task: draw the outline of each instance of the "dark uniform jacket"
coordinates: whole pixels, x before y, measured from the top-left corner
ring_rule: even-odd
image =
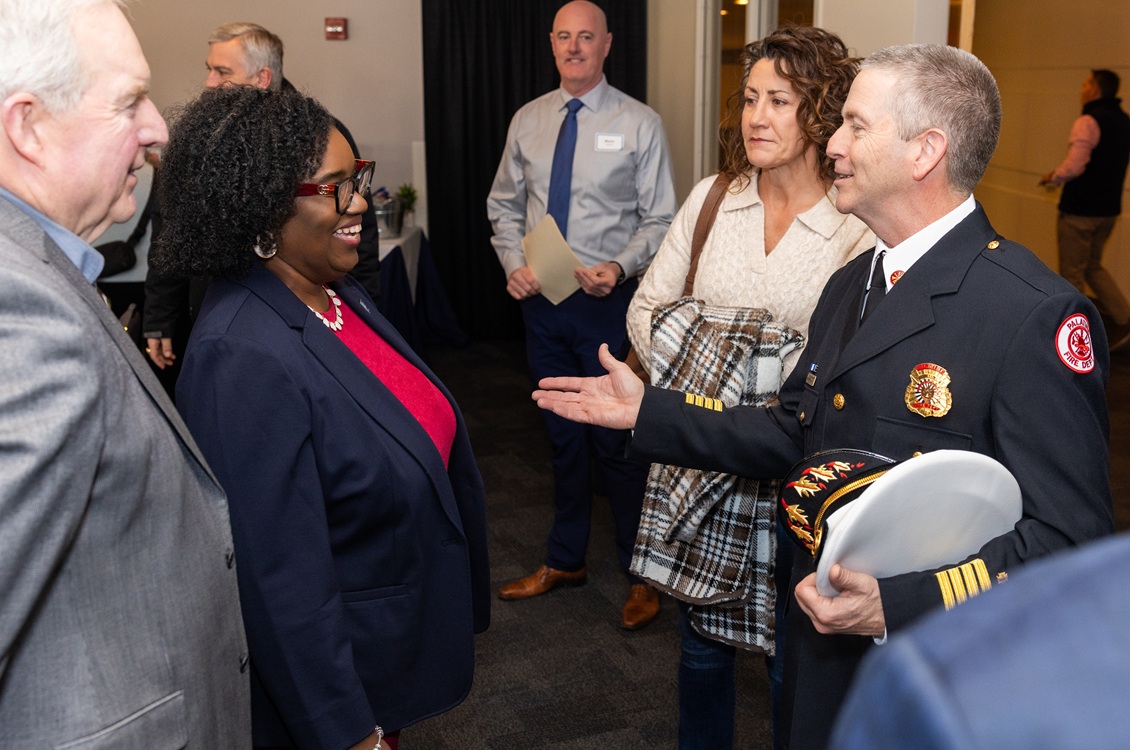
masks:
[[[1105,336],[1093,305],[1025,248],[998,237],[979,206],[908,270],[860,329],[860,302],[873,255],[868,253],[848,264],[828,281],[810,324],[810,342],[780,393],[780,405],[766,409],[740,407],[729,409],[680,393],[648,388],[635,429],[632,454],[655,461],[763,478],[782,477],[799,459],[820,450],[846,448],[869,450],[897,460],[937,449],[968,449],[996,458],[1014,474],[1022,490],[1024,515],[1014,530],[987,543],[973,559],[953,561],[954,567],[879,580],[887,628],[893,632],[927,610],[955,604],[991,586],[1024,561],[1113,531],[1108,472],[1108,427],[1105,393],[1108,359]],[[791,595],[786,621],[784,726],[794,748],[822,747],[859,660],[872,643],[871,637],[818,635]],[[791,586],[814,569],[811,557],[798,553]]]

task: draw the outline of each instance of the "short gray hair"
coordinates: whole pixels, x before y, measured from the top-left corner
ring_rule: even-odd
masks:
[[[248,22],[231,22],[215,29],[208,40],[209,44],[220,43],[238,39],[244,54],[244,59],[249,69],[256,72],[264,68],[269,68],[273,73],[268,89],[275,91],[281,90],[283,76],[283,42],[279,37],[260,25]]]
[[[110,5],[125,9],[126,0],[0,0],[0,102],[19,91],[36,95],[48,110],[58,113],[70,111],[76,107],[90,84],[90,71],[86,70],[80,59],[75,32],[74,18],[81,10],[101,5]]]
[[[1002,118],[1000,93],[994,78],[985,65],[971,53],[951,46],[931,44],[913,44],[889,47],[874,53],[863,61],[861,69],[880,71],[894,76],[896,82],[889,93],[889,103],[900,137],[907,142],[930,128],[942,130],[948,137],[947,170],[949,183],[956,189],[970,194],[982,177],[997,146]]]

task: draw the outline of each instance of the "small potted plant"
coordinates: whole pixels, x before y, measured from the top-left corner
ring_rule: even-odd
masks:
[[[399,199],[406,218],[410,219],[410,223],[415,223],[411,221],[414,217],[413,209],[417,198],[417,190],[409,183],[405,183],[400,186],[397,191],[397,195]]]

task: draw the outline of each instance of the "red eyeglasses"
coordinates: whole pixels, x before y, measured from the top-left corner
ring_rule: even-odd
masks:
[[[347,212],[354,194],[366,195],[369,191],[374,171],[374,161],[358,159],[355,162],[355,170],[352,176],[336,184],[324,184],[302,183],[296,187],[295,196],[335,196],[337,212],[343,215]]]

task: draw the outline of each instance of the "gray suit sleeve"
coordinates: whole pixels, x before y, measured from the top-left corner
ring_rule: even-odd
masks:
[[[0,680],[1,684],[21,631],[45,593],[75,535],[93,491],[105,432],[99,395],[106,386],[95,363],[97,356],[76,312],[58,303],[58,292],[22,268],[19,260],[9,264],[0,279],[0,478],[0,632]],[[33,370],[28,363],[39,363]]]

